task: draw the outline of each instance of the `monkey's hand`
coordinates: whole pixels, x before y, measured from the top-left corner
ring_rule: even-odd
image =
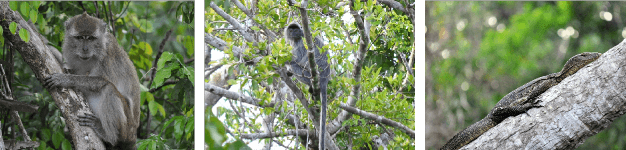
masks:
[[[105,137],[104,134],[104,128],[102,128],[102,125],[99,118],[92,114],[86,114],[84,115],[78,115],[78,119],[79,125],[88,127],[92,128],[99,138],[100,137]]]
[[[65,88],[69,88],[71,85],[70,83],[72,82],[67,74],[61,74],[57,73],[50,76],[45,79],[44,80],[43,86],[47,88],[48,89],[59,87]]]

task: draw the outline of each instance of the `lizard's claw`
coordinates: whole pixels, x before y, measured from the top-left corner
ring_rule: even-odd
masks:
[[[533,107],[544,107],[538,103],[540,103],[543,101],[540,100],[535,100],[532,104]]]

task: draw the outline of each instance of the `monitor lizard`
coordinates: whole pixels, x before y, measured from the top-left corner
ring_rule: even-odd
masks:
[[[542,107],[537,99],[538,96],[550,88],[556,85],[569,76],[575,73],[580,69],[599,58],[602,53],[589,52],[585,52],[574,56],[568,60],[560,72],[554,73],[537,78],[529,82],[509,93],[501,99],[486,117],[470,126],[458,133],[441,148],[443,150],[458,149],[468,144],[490,129],[498,124],[508,117],[512,116],[516,116],[520,114],[525,113],[530,109],[536,107]]]

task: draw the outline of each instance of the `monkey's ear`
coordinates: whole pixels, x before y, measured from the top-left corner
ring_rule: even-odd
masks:
[[[101,31],[101,33],[106,33],[108,26],[107,28],[107,23],[101,20],[102,22],[102,29],[100,29]]]
[[[65,30],[65,34],[68,35],[73,36],[77,33],[76,32],[75,28],[70,27],[73,25],[74,21],[73,22],[74,18],[72,18],[64,22]]]
[[[69,28],[70,24],[73,19],[74,18],[72,18],[68,19],[68,20],[64,22],[65,30],[67,31]]]

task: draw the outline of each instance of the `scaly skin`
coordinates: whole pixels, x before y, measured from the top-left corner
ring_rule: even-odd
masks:
[[[518,115],[526,112],[530,109],[536,107],[540,107],[537,97],[545,91],[561,82],[565,78],[575,73],[580,69],[599,58],[602,53],[596,53],[587,52],[576,55],[568,60],[561,71],[537,78],[529,82],[509,93],[500,100],[487,116],[478,122],[473,124],[457,134],[444,145],[441,149],[444,150],[458,149],[468,144],[490,129],[509,117]]]

